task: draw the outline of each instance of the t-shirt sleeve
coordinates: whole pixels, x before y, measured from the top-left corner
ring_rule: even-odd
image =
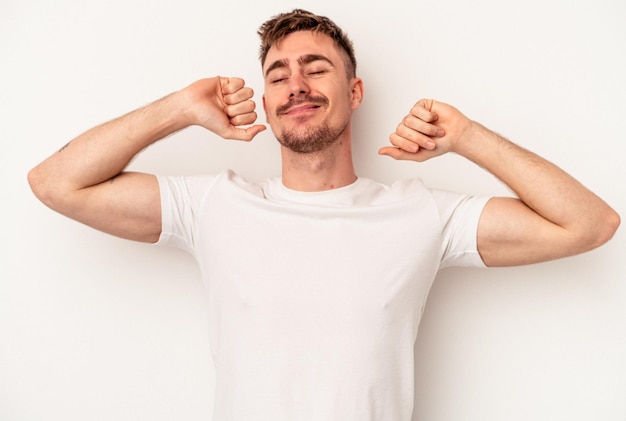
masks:
[[[159,183],[161,206],[162,229],[160,237],[156,245],[161,246],[171,246],[183,249],[193,254],[194,247],[197,236],[197,216],[201,211],[202,205],[215,177],[205,175],[199,176],[159,176],[156,177]]]
[[[439,190],[432,190],[433,196],[437,204],[443,224],[442,240],[442,253],[441,268],[456,266],[467,267],[477,267],[482,268],[486,267],[477,249],[477,232],[479,220],[483,210],[490,197],[460,195],[455,193]]]

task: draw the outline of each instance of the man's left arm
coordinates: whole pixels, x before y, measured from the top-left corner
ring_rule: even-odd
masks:
[[[477,238],[478,250],[487,266],[510,266],[540,262],[568,256],[591,250],[607,242],[614,234],[620,223],[620,217],[609,205],[571,176],[555,165],[535,154],[522,148],[476,122],[472,121],[452,106],[432,100],[420,100],[389,138],[394,146],[382,148],[379,153],[396,159],[422,161],[450,152],[456,153],[470,160],[494,174],[514,191],[518,198],[494,197],[487,203],[479,221]]]

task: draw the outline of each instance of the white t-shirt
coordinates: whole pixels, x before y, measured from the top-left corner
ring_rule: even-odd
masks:
[[[278,178],[252,184],[229,170],[213,176],[159,177],[162,206],[162,233],[158,244],[178,246],[193,253],[199,264],[208,296],[210,312],[210,343],[216,371],[215,421],[409,421],[412,417],[414,390],[414,344],[427,295],[437,271],[444,266],[484,266],[476,247],[476,227],[487,198],[479,198],[425,188],[419,179],[406,180],[386,186],[362,177],[346,187],[320,192],[300,192],[287,189]]]

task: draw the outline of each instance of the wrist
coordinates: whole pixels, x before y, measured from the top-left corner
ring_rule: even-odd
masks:
[[[481,148],[480,143],[484,141],[485,133],[488,130],[478,122],[468,119],[465,123],[463,128],[461,129],[456,141],[451,149],[451,151],[466,158],[471,159],[470,157],[477,149]]]
[[[501,149],[510,143],[500,135],[484,126],[476,121],[472,121],[471,128],[467,132],[467,136],[464,136],[463,142],[460,142],[462,146],[457,153],[469,160],[485,168],[501,164]]]
[[[162,110],[164,114],[164,118],[173,131],[178,131],[195,124],[192,110],[191,101],[188,94],[185,89],[174,92],[160,100],[162,103]]]
[[[132,128],[131,132],[136,140],[141,143],[142,148],[147,146],[178,131],[183,129],[189,125],[180,106],[175,94],[170,94],[124,117],[127,124]]]

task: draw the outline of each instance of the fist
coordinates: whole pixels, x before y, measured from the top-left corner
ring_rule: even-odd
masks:
[[[192,124],[199,125],[226,139],[244,140],[248,141],[255,137],[258,133],[266,129],[264,125],[252,125],[257,120],[257,115],[255,111],[256,105],[252,99],[254,92],[250,87],[245,86],[245,82],[242,78],[218,77],[202,79],[184,89],[189,104],[188,109]],[[251,125],[251,127],[240,127],[245,125]]]
[[[472,122],[455,108],[449,105],[430,99],[422,99],[416,103],[398,125],[395,132],[390,135],[389,139],[392,146],[382,147],[378,154],[390,156],[399,160],[411,160],[421,162],[436,156],[455,150],[460,140],[464,140],[471,126]]]

